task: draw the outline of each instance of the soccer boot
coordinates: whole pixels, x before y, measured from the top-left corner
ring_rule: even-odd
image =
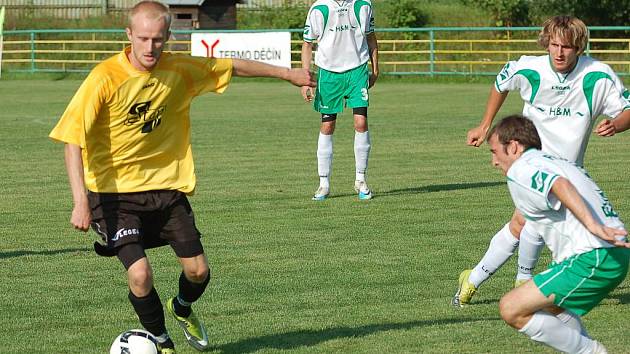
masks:
[[[208,338],[206,330],[203,324],[197,318],[193,312],[187,317],[180,317],[175,312],[173,302],[176,298],[172,298],[167,301],[166,306],[167,310],[174,318],[182,328],[188,342],[192,347],[200,351],[206,350],[209,346]]]
[[[358,198],[361,200],[368,200],[372,198],[372,194],[365,181],[362,181],[356,180],[354,184],[354,188],[357,193],[358,193]]]
[[[176,354],[175,347],[174,349],[174,344],[171,339],[167,336],[166,339],[161,342],[160,341],[161,337],[158,337],[157,350],[157,354]]]
[[[157,350],[158,348],[158,354],[176,354],[176,352],[174,348],[163,348],[158,344]]]
[[[462,271],[459,277],[459,286],[457,291],[452,300],[452,305],[458,307],[462,307],[470,303],[472,296],[476,293],[477,289],[473,284],[468,281],[470,274],[472,271],[471,269]]]
[[[312,200],[319,201],[326,200],[329,194],[329,188],[324,187],[320,186],[312,198]]]

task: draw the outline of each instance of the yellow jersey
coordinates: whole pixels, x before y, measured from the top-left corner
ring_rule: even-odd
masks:
[[[189,112],[192,98],[207,92],[222,93],[228,87],[232,74],[232,59],[201,58],[167,53],[162,53],[158,63],[151,71],[139,71],[132,66],[127,57],[130,47],[102,62],[94,68],[77,91],[61,118],[50,134],[50,138],[61,142],[79,145],[82,149],[85,182],[87,189],[94,192],[123,193],[153,190],[177,190],[187,193],[193,193],[196,182],[190,139],[191,129]]]

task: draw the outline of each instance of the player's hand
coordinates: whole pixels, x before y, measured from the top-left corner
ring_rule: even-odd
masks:
[[[478,127],[472,129],[468,131],[467,136],[467,145],[472,146],[479,147],[484,141],[488,130],[489,129],[482,126],[478,126]]]
[[[615,246],[620,247],[630,248],[630,243],[626,240],[627,235],[627,231],[620,229],[613,228],[606,226],[602,225],[598,225],[597,227],[590,231],[597,236],[602,239]]]
[[[369,77],[369,87],[367,88],[372,88],[377,80],[378,78],[378,74],[376,73],[371,73]]]
[[[91,219],[91,213],[88,205],[83,203],[79,204],[75,204],[72,213],[70,222],[75,229],[85,232],[89,230]]]
[[[287,80],[296,86],[300,86],[316,87],[316,82],[314,76],[312,72],[306,69],[296,68],[292,68],[294,69],[289,69]]]
[[[309,86],[304,86],[301,88],[301,92],[302,96],[306,102],[312,102],[313,100],[314,95],[313,92],[313,88]]]
[[[616,134],[616,129],[612,121],[608,119],[602,119],[604,120],[600,121],[595,129],[595,133],[600,136],[605,137],[610,137]]]

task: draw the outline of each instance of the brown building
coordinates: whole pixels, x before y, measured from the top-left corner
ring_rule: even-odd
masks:
[[[168,4],[171,12],[173,16],[171,28],[173,30],[217,29],[236,29],[236,4],[240,0],[164,0],[164,3]]]

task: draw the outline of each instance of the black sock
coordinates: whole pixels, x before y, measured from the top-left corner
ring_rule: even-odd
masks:
[[[204,292],[210,280],[210,273],[202,283],[194,283],[188,280],[182,271],[179,280],[179,293],[173,302],[175,312],[178,316],[185,317],[190,316],[191,310],[190,306],[194,302],[199,299]],[[180,303],[184,301],[184,304]]]
[[[161,348],[169,348],[174,349],[175,347],[174,343],[173,342],[169,337],[163,342],[159,342],[160,349]]]
[[[143,327],[154,335],[159,336],[167,332],[165,324],[164,313],[159,296],[155,288],[152,288],[149,294],[144,297],[136,297],[130,290],[128,297]]]

